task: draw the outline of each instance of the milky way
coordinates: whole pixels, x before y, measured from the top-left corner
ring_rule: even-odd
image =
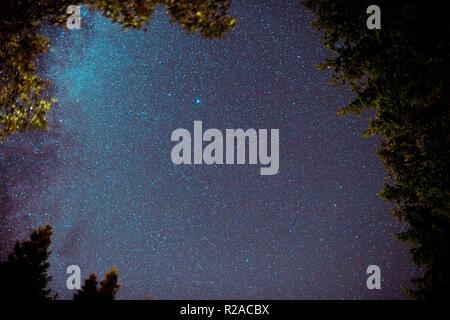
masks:
[[[410,263],[406,245],[396,241],[392,234],[402,229],[390,214],[388,204],[377,197],[386,172],[375,155],[378,139],[360,137],[368,121],[363,117],[340,117],[334,112],[348,103],[351,95],[342,88],[334,88],[327,83],[331,74],[315,69],[330,54],[322,45],[319,33],[310,28],[311,14],[295,2],[268,1],[257,5],[233,2],[233,12],[239,24],[222,40],[207,40],[182,30],[159,8],[145,31],[125,31],[97,13],[83,11],[81,31],[47,26],[43,32],[52,40],[49,52],[36,61],[41,76],[54,80],[50,93],[59,100],[49,118],[50,130],[12,136],[0,146],[0,206],[2,218],[0,232],[1,258],[5,258],[16,239],[25,239],[33,229],[49,221],[54,227],[50,274],[54,277],[51,286],[62,298],[70,298],[73,292],[65,288],[66,266],[79,264],[84,278],[92,271],[102,276],[112,266],[118,266],[122,287],[117,298],[123,299],[151,297],[156,299],[251,298],[302,299],[405,298],[399,286],[407,284],[415,270]],[[280,170],[278,175],[261,176],[257,165],[172,165],[170,133],[180,127],[192,130],[193,120],[201,120],[206,128],[275,128],[280,130]],[[371,291],[366,288],[366,269],[369,264],[380,265],[383,289]]]

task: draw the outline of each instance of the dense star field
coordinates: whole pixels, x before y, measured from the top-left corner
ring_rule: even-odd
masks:
[[[315,68],[329,55],[320,40],[320,34],[309,27],[312,15],[300,5],[266,1],[265,4],[233,3],[233,13],[239,23],[223,40],[206,40],[197,35],[188,35],[169,20],[162,8],[156,11],[147,31],[125,31],[96,12],[83,10],[81,31],[48,26],[44,33],[51,39],[49,52],[36,61],[41,75],[53,79],[52,93],[59,101],[50,117],[50,130],[14,135],[0,145],[0,252],[3,260],[10,251],[16,239],[25,239],[33,229],[47,222],[54,226],[50,273],[53,278],[51,285],[61,298],[72,298],[73,292],[65,288],[66,267],[72,263],[80,266],[84,279],[92,271],[102,277],[110,267],[117,266],[120,273],[119,299],[140,299],[146,296],[157,299],[275,298],[279,299],[406,298],[400,287],[407,284],[416,269],[410,264],[406,245],[395,240],[392,234],[402,229],[392,216],[387,205],[376,193],[381,190],[385,171],[375,154],[378,139],[360,137],[367,123],[363,116],[338,117],[334,112],[347,104],[350,94],[341,88],[335,89],[327,83],[331,75]],[[170,155],[174,142],[169,141],[172,131],[181,127],[192,131],[194,119],[202,121],[204,128],[280,129],[280,170],[276,176],[260,176],[259,165],[173,165]],[[371,264],[380,265],[383,289],[371,291],[366,288],[366,267]]]

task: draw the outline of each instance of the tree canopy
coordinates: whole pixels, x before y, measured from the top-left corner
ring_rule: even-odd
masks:
[[[31,0],[12,0],[0,2],[0,140],[13,133],[47,127],[46,116],[51,109],[56,100],[46,94],[46,89],[50,83],[50,79],[44,79],[37,75],[34,61],[38,55],[46,52],[49,46],[48,38],[40,34],[41,26],[46,23],[50,23],[64,26],[70,14],[66,13],[69,5],[84,4],[88,8],[99,10],[106,17],[119,24],[126,29],[132,28],[139,29],[149,22],[155,7],[160,5],[165,6],[172,22],[178,23],[182,28],[190,32],[199,32],[204,38],[220,38],[235,25],[235,19],[228,14],[231,0],[129,0],[125,1],[109,0],[86,0],[82,1],[54,0],[35,1]]]
[[[450,194],[449,175],[450,137],[448,133],[449,119],[449,93],[448,84],[450,79],[448,34],[450,30],[443,4],[409,0],[395,1],[378,1],[377,5],[381,8],[381,30],[366,29],[366,21],[369,16],[366,11],[371,2],[363,0],[307,0],[302,3],[316,15],[312,27],[323,32],[323,42],[334,54],[320,68],[333,70],[332,83],[345,85],[353,92],[354,98],[345,108],[339,111],[342,116],[351,113],[360,114],[365,110],[373,110],[374,114],[365,135],[374,135],[380,137],[381,144],[377,152],[387,169],[387,180],[379,196],[396,205],[392,210],[394,215],[409,226],[408,230],[395,235],[400,240],[411,243],[412,262],[425,269],[423,276],[412,280],[415,288],[405,290],[409,296],[418,299],[441,299],[450,297]]]
[[[450,31],[446,8],[441,4],[418,0],[378,1],[377,5],[381,8],[382,22],[380,30],[369,30],[366,26],[366,8],[373,3],[365,0],[306,0],[302,2],[316,15],[313,27],[323,32],[323,43],[335,54],[320,67],[333,70],[332,83],[345,85],[354,93],[354,99],[338,113],[344,115],[351,113],[360,114],[366,110],[374,111],[365,135],[380,136],[380,146],[377,153],[387,169],[387,179],[380,196],[394,204],[393,213],[399,220],[408,224],[408,229],[396,235],[397,239],[411,243],[412,261],[425,270],[422,276],[413,280],[414,289],[404,289],[411,297],[419,299],[441,299],[450,297],[450,190],[449,175],[450,137],[448,133],[449,117],[449,93],[448,84],[450,79],[448,35]],[[206,38],[220,38],[235,25],[235,19],[228,14],[231,0],[144,0],[124,1],[110,0],[58,1],[11,0],[0,2],[0,139],[15,132],[47,127],[46,117],[56,100],[45,93],[50,81],[37,75],[34,61],[38,55],[47,52],[49,40],[39,32],[44,23],[63,25],[69,16],[66,12],[69,5],[80,4],[101,11],[104,16],[126,28],[141,28],[149,22],[155,8],[160,5],[165,7],[173,22],[190,32],[197,32]],[[47,226],[32,233],[31,240],[17,244],[6,262],[0,263],[0,297],[30,297],[43,300],[52,298],[46,284],[52,279],[47,274],[51,227]],[[118,289],[117,272],[112,269],[97,289],[97,278],[93,274],[86,280],[82,290],[76,293],[77,298],[92,295],[113,298]]]

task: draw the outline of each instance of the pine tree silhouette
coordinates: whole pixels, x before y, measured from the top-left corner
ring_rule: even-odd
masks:
[[[86,300],[93,300],[97,298],[97,283],[98,285],[97,276],[93,273],[91,273],[89,277],[85,280],[84,284],[81,289],[82,290],[77,290],[74,295],[73,300],[81,301]]]
[[[114,267],[108,271],[105,276],[105,280],[101,281],[100,286],[98,293],[100,298],[103,300],[114,300],[117,293],[120,288],[120,286],[118,283],[118,277],[119,275],[116,267]]]
[[[105,276],[105,279],[100,282],[100,287],[98,288],[97,276],[93,273],[85,280],[84,284],[80,290],[77,290],[74,295],[73,300],[80,301],[90,301],[97,300],[110,301],[114,300],[117,293],[120,288],[120,284],[118,284],[118,280],[119,274],[116,267],[114,267],[108,271]]]
[[[52,227],[49,223],[33,231],[29,240],[22,242],[16,242],[13,253],[9,255],[8,259],[4,262],[0,262],[0,300],[11,300],[15,299],[28,300],[53,300],[56,296],[50,296],[51,289],[47,289],[48,282],[53,279],[46,274],[50,264],[46,261],[51,253],[48,249],[51,243]]]
[[[26,300],[31,301],[54,300],[57,295],[51,295],[51,289],[46,288],[52,279],[47,273],[48,269],[50,265],[47,260],[51,253],[48,249],[51,243],[52,227],[49,223],[35,230],[31,234],[30,239],[21,243],[17,241],[14,248],[13,253],[9,255],[7,261],[0,263],[0,300]],[[121,286],[118,282],[119,273],[116,267],[114,267],[108,271],[98,287],[97,276],[93,273],[86,279],[81,289],[76,291],[73,298],[75,300],[88,301],[97,300],[109,301],[114,300],[117,293]]]

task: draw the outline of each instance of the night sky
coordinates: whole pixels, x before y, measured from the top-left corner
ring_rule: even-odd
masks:
[[[94,271],[101,279],[109,268],[117,266],[120,273],[119,299],[141,299],[147,296],[156,299],[369,299],[406,298],[399,286],[408,284],[416,269],[410,264],[406,245],[395,240],[392,234],[403,229],[390,214],[389,205],[376,195],[382,188],[385,171],[375,152],[378,143],[376,138],[362,138],[361,133],[368,124],[365,116],[338,117],[335,112],[348,103],[352,96],[342,88],[334,88],[328,84],[330,73],[316,70],[316,65],[330,55],[321,42],[319,33],[310,28],[312,15],[295,1],[262,1],[255,5],[247,1],[234,1],[232,11],[238,23],[224,40],[206,40],[197,34],[188,34],[175,24],[171,24],[162,7],[156,11],[147,31],[125,31],[97,13],[83,10],[82,29],[70,31],[61,27],[45,27],[44,32],[51,40],[50,51],[36,61],[41,76],[54,80],[50,93],[59,100],[49,118],[50,130],[14,135],[0,145],[0,258],[5,259],[16,239],[25,240],[33,229],[49,221],[54,227],[50,263],[51,286],[61,299],[71,298],[74,292],[65,288],[66,267],[72,263],[80,266],[83,279]],[[202,120],[204,129],[280,129],[280,170],[276,176],[260,176],[259,165],[173,165],[170,155],[174,142],[169,141],[172,131],[181,127],[193,132],[193,120]],[[380,265],[383,289],[370,291],[366,287],[366,267],[371,264]]]

